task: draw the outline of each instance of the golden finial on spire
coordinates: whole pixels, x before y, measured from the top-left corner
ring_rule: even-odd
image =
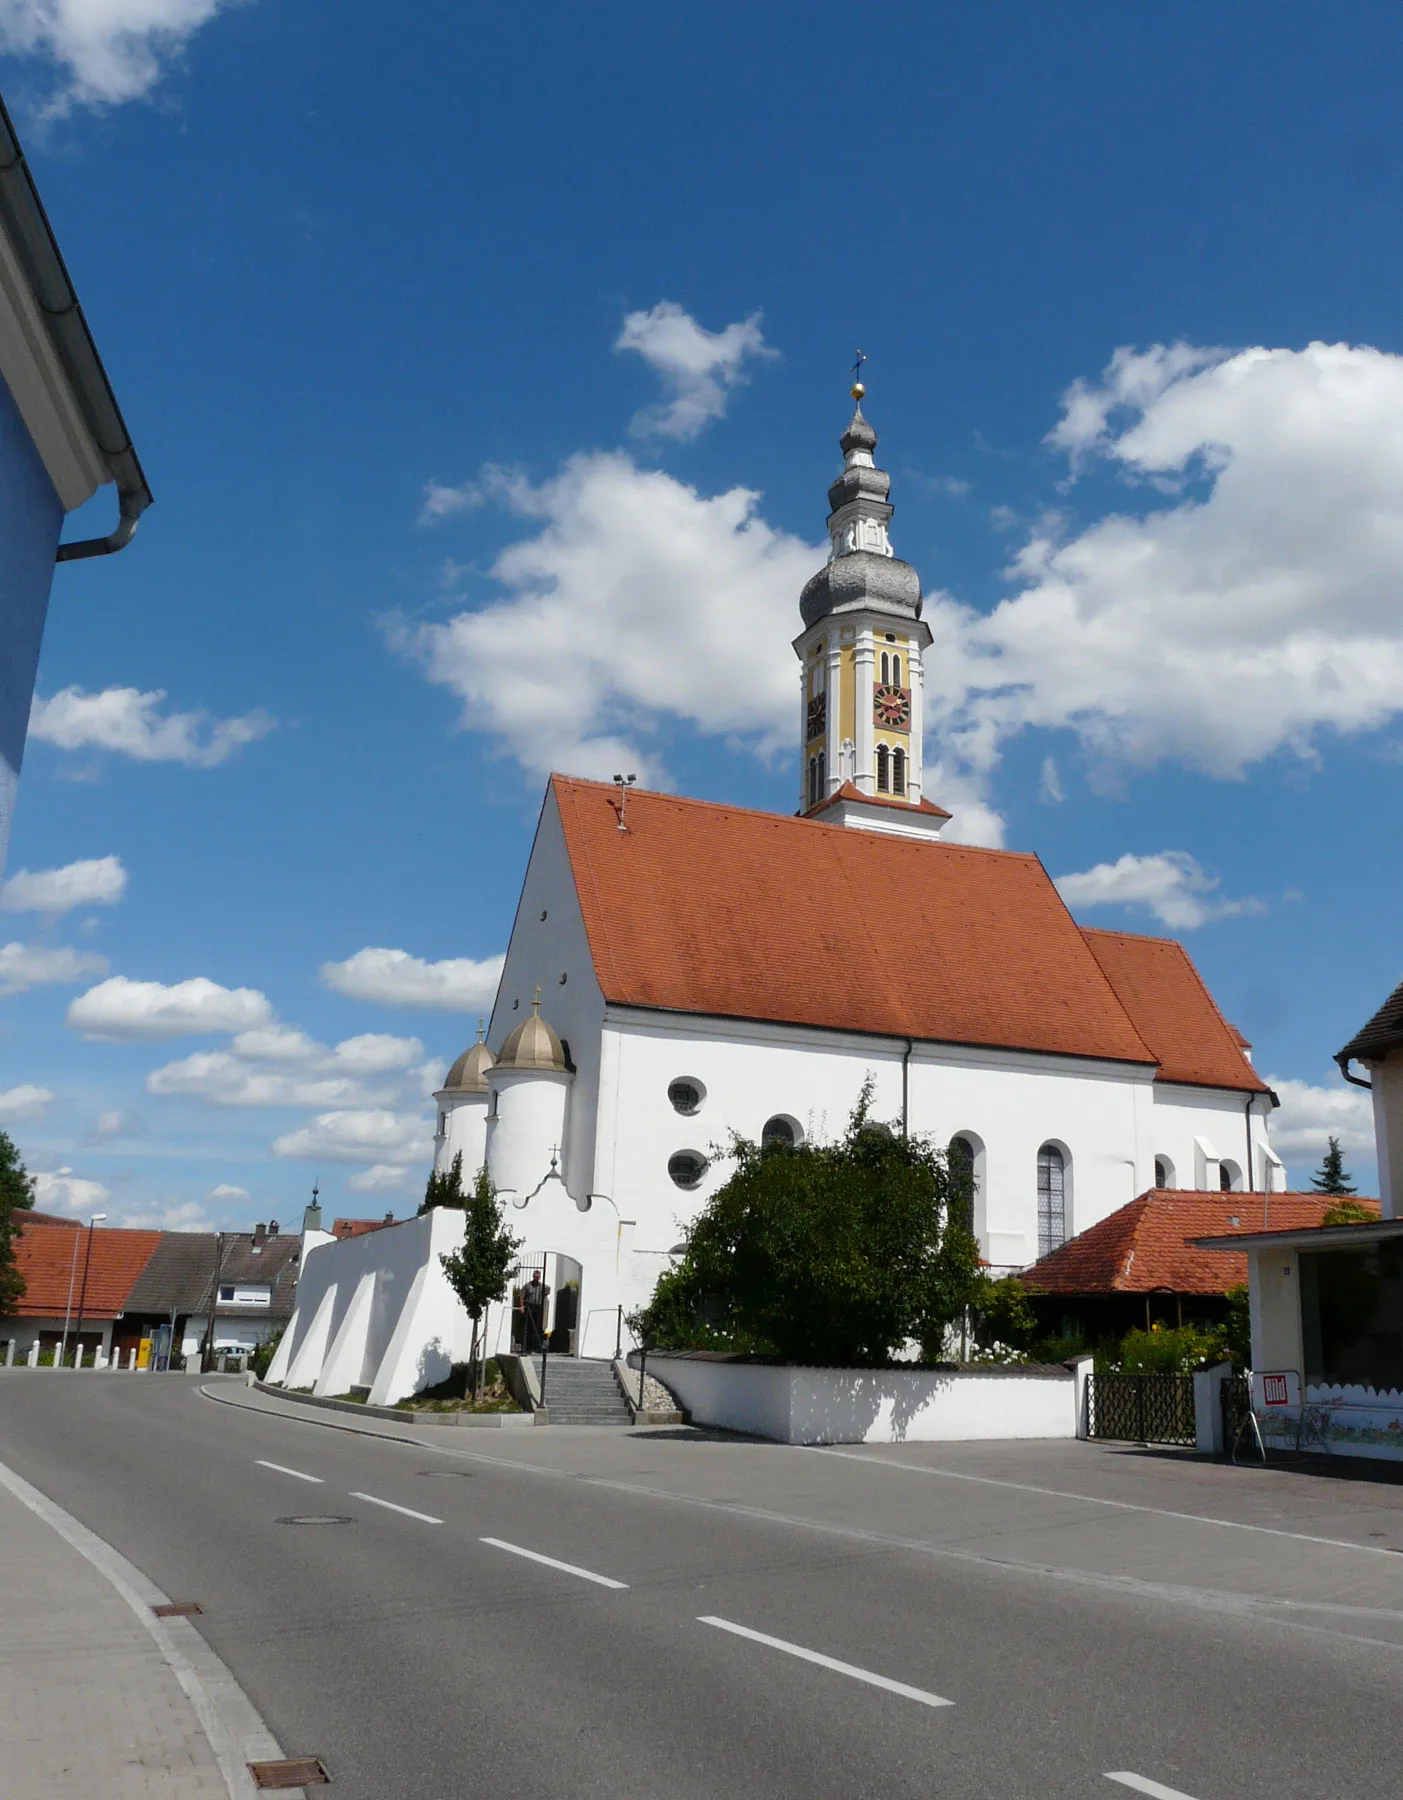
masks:
[[[477,1042],[482,1044],[484,1037],[484,1018],[479,1016],[477,1027]]]
[[[540,1010],[541,1000],[541,985],[537,984],[533,1001],[533,1011],[538,1014]]]
[[[861,367],[867,359],[866,354],[859,348],[856,352],[856,357],[851,371],[854,377],[854,381],[850,391],[854,401],[860,403],[866,392],[866,388],[860,378]]]

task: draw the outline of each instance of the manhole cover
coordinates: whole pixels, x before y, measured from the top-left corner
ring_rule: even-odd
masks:
[[[284,1525],[303,1526],[329,1526],[349,1524],[355,1522],[354,1517],[347,1515],[290,1515],[279,1517],[276,1522]]]
[[[455,1469],[426,1469],[418,1472],[422,1477],[443,1477],[464,1479],[473,1478],[474,1472]]]
[[[248,1766],[256,1787],[261,1790],[273,1790],[329,1784],[331,1779],[322,1762],[316,1758],[297,1758],[284,1760],[250,1763]]]

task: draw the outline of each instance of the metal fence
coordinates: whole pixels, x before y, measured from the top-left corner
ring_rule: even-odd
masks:
[[[1093,1438],[1194,1447],[1196,1443],[1196,1428],[1193,1375],[1189,1374],[1094,1374],[1088,1378],[1088,1435]]]
[[[1220,1388],[1220,1400],[1222,1411],[1223,1441],[1226,1451],[1231,1455],[1250,1408],[1250,1390],[1247,1375],[1237,1374],[1223,1381]]]

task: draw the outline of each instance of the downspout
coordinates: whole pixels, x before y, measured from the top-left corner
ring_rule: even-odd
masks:
[[[914,1040],[908,1036],[902,1058],[902,1135],[904,1140],[909,1137],[909,1062],[914,1049]]]
[[[1354,1059],[1341,1053],[1335,1059],[1342,1075],[1348,1083],[1372,1092],[1372,1082],[1363,1078],[1352,1075],[1349,1070],[1349,1063]]]
[[[1247,1178],[1245,1188],[1249,1192],[1254,1191],[1255,1185],[1253,1140],[1251,1127],[1253,1096],[1250,1092],[1247,1097],[1245,1116],[1247,1158],[1246,1163]]]
[[[119,523],[109,535],[59,545],[55,561],[62,562],[109,554],[125,548],[152,496],[7,111],[0,100],[0,220],[12,242],[82,419],[119,492]]]

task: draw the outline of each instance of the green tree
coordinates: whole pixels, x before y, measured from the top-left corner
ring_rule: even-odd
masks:
[[[437,1207],[465,1208],[468,1202],[462,1186],[462,1152],[455,1155],[449,1168],[444,1171],[432,1170],[428,1178],[424,1199],[418,1210],[419,1217]]]
[[[25,1283],[16,1266],[15,1244],[23,1223],[16,1215],[33,1207],[33,1183],[11,1138],[0,1130],[0,1317],[10,1313],[25,1292]]]
[[[872,1083],[868,1079],[842,1140],[832,1145],[762,1145],[736,1136],[729,1147],[735,1170],[690,1226],[681,1263],[661,1278],[651,1303],[631,1321],[641,1337],[664,1348],[717,1347],[768,1355],[795,1362],[853,1366],[880,1364],[909,1339],[917,1339],[929,1360],[943,1356],[948,1328],[964,1314],[978,1277],[978,1245],[958,1218],[959,1198],[943,1153],[922,1140],[905,1138],[870,1118]]]
[[[1249,1290],[1245,1284],[1228,1289],[1226,1295],[1228,1310],[1223,1330],[1226,1350],[1236,1373],[1242,1373],[1251,1367],[1251,1340]]]
[[[987,1352],[999,1346],[1021,1351],[1026,1348],[1037,1327],[1037,1319],[1028,1288],[1014,1275],[996,1279],[981,1272],[974,1277],[969,1305],[970,1326],[975,1346],[979,1351]]]
[[[1357,1190],[1344,1169],[1339,1137],[1332,1135],[1327,1138],[1327,1149],[1319,1169],[1312,1177],[1312,1186],[1315,1192],[1335,1196],[1352,1196]]]
[[[473,1323],[470,1369],[470,1397],[476,1402],[478,1381],[480,1325],[487,1305],[502,1299],[522,1241],[509,1231],[497,1195],[485,1168],[479,1171],[470,1194],[459,1199],[465,1213],[464,1241],[459,1249],[439,1257],[446,1277]],[[461,1170],[460,1155],[454,1159],[453,1172]]]
[[[1377,1222],[1378,1214],[1374,1208],[1357,1199],[1344,1196],[1327,1208],[1322,1218],[1322,1225],[1329,1226]]]

